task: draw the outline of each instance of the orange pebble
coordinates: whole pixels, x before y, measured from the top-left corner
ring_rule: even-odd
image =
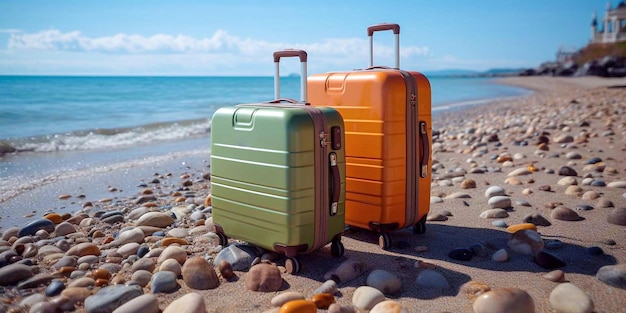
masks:
[[[111,242],[114,241],[114,238],[109,236],[110,237],[107,237],[105,238],[103,243],[106,244]]]
[[[104,269],[97,269],[92,272],[93,279],[104,279],[109,280],[111,277],[111,273],[108,271]]]
[[[141,193],[145,195],[153,194],[153,191],[150,189],[146,189],[148,188],[144,189],[143,189]]]
[[[98,279],[95,281],[95,285],[99,287],[108,285],[109,282],[108,279],[104,279],[100,278],[102,279]]]
[[[166,237],[168,238],[164,238],[161,243],[162,246],[168,246],[172,244],[184,245],[188,245],[188,242],[185,240],[180,238],[170,237]]]
[[[186,200],[186,198],[184,197],[179,197],[175,199],[175,202],[182,203],[180,202],[185,202]]]
[[[71,197],[71,195],[63,194],[65,195],[61,195],[57,198],[62,199],[67,199]]]
[[[522,223],[520,224],[515,224],[508,227],[507,226],[507,231],[511,233],[514,233],[520,230],[526,230],[528,229],[536,231],[537,229],[536,225],[535,225],[531,223]]]
[[[279,313],[317,313],[317,308],[314,302],[306,300],[293,300],[286,303],[280,308]]]
[[[321,293],[313,296],[311,300],[312,300],[318,309],[327,310],[330,305],[334,303],[335,303],[335,299],[333,295],[329,293]]]
[[[53,222],[54,224],[58,224],[62,222],[63,220],[63,219],[59,214],[55,213],[52,213],[45,215],[44,218],[49,220]]]
[[[143,206],[149,208],[158,206],[157,205],[157,204],[153,202],[147,202],[143,204]]]
[[[93,238],[98,238],[107,236],[102,232],[102,231],[96,230],[92,235]]]
[[[177,197],[182,195],[182,193],[178,191],[177,191],[173,193],[172,196]]]
[[[211,200],[211,194],[209,194],[205,200],[204,205],[207,206],[211,206],[212,201]]]
[[[505,156],[500,156],[495,160],[499,163],[503,163],[507,161],[513,161],[513,158],[512,157],[508,155],[503,155]]]

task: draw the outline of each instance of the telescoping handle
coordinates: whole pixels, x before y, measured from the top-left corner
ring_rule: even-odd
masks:
[[[383,23],[379,24],[373,25],[367,28],[370,46],[370,68],[374,67],[373,60],[373,33],[377,31],[381,31],[392,30],[394,35],[395,47],[394,46],[395,54],[395,68],[398,69],[400,68],[399,63],[400,58],[399,47],[399,39],[400,27],[398,24]]]
[[[274,99],[280,99],[280,68],[279,64],[280,58],[285,57],[299,57],[301,64],[301,101],[306,103],[307,97],[307,87],[306,83],[307,77],[307,52],[303,50],[289,49],[280,50],[273,53],[274,61],[275,65],[274,88]]]

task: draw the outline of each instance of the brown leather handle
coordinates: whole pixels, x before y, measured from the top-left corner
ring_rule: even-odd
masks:
[[[378,24],[370,26],[367,28],[368,36],[373,36],[373,33],[377,31],[393,30],[394,35],[395,34],[399,34],[400,30],[400,26],[398,24],[390,23],[380,23],[382,24]]]
[[[420,178],[426,178],[428,174],[428,162],[430,153],[429,140],[427,133],[427,127],[426,122],[420,120],[419,125],[420,141],[421,145],[420,162]]]
[[[284,49],[286,50],[281,50],[273,52],[274,62],[279,62],[280,58],[285,57],[299,57],[301,63],[302,62],[307,62],[307,55],[306,51],[302,50],[292,49]]]
[[[329,154],[330,170],[330,197],[329,195],[330,203],[330,215],[332,216],[338,214],[337,210],[338,204],[341,194],[341,179],[339,169],[337,165],[337,154],[333,152],[333,153]]]

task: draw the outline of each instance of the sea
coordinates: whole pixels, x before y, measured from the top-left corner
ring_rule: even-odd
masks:
[[[274,96],[274,77],[134,77],[60,76],[0,76],[0,228],[22,223],[21,218],[50,210],[76,210],[76,206],[56,202],[60,194],[88,192],[92,198],[105,197],[111,190],[98,186],[106,182],[123,186],[135,193],[134,186],[140,184],[139,178],[166,167],[178,169],[182,172],[193,167],[206,167],[210,149],[211,116],[219,107],[272,100]],[[492,78],[470,77],[430,77],[433,115],[470,106],[485,105],[495,99],[521,96],[531,92],[524,89],[498,84]],[[287,76],[280,79],[281,97],[300,99],[300,77]]]

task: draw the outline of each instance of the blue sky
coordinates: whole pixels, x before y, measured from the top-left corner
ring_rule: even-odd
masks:
[[[603,16],[607,1],[591,0],[527,0],[523,1],[491,0],[319,0],[315,1],[279,0],[176,0],[88,0],[0,0],[0,74],[109,75],[273,75],[272,51],[286,48],[304,49],[309,53],[308,72],[313,73],[368,67],[369,59],[366,27],[383,22],[400,24],[401,68],[426,72],[447,69],[487,70],[494,68],[537,67],[541,62],[553,60],[559,47],[579,48],[589,43],[591,18],[594,11]],[[393,62],[393,37],[389,31],[374,34],[374,64],[391,66]],[[299,72],[296,59],[287,59],[280,65],[283,72]]]

